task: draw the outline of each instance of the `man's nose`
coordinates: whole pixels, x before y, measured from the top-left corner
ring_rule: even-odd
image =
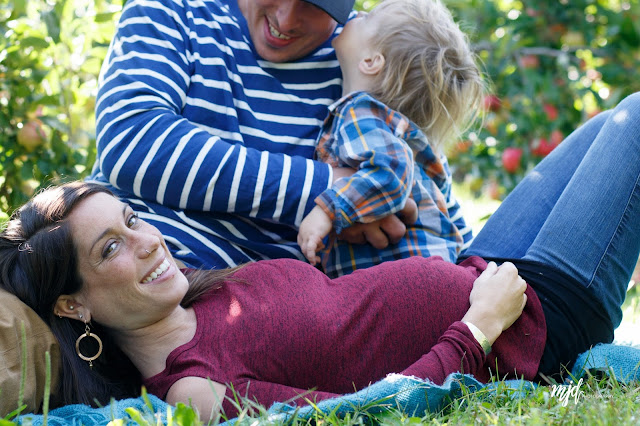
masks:
[[[301,24],[309,17],[310,17],[313,10],[312,6],[308,3],[302,0],[283,0],[280,5],[276,14],[277,22],[280,31],[286,33],[293,32],[300,28]]]

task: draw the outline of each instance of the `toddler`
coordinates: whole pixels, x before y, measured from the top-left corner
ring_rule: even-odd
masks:
[[[316,157],[336,167],[350,167],[356,171],[352,176],[336,180],[333,186],[315,199],[316,205],[303,220],[299,229],[298,242],[306,258],[313,264],[321,261],[326,274],[334,277],[389,260],[418,255],[425,256],[439,255],[454,263],[459,253],[472,239],[471,231],[464,222],[457,202],[451,193],[451,177],[446,158],[441,152],[443,144],[465,130],[476,117],[484,92],[484,83],[466,36],[458,27],[447,8],[438,0],[385,0],[369,13],[360,13],[346,24],[342,32],[333,42],[343,75],[343,97],[331,106],[317,142]],[[356,222],[368,223],[400,211],[411,196],[418,206],[418,218],[400,242],[379,250],[368,244],[352,244],[337,239],[336,235]],[[328,243],[322,242],[330,234]]]

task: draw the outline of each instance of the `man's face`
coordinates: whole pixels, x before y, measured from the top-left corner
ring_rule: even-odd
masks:
[[[238,0],[239,7],[247,22],[251,38],[258,54],[265,60],[273,62],[287,62],[301,58],[312,52],[329,38],[333,32],[337,24],[328,14],[316,6],[301,0]]]

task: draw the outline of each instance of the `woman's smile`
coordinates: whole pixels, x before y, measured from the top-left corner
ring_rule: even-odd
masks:
[[[147,284],[153,282],[161,278],[167,278],[170,274],[163,275],[169,268],[170,270],[171,265],[167,258],[164,258],[160,264],[147,276],[140,283]]]

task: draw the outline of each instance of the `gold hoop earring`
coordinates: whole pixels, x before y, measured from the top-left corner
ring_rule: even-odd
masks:
[[[100,356],[102,352],[103,346],[101,339],[95,334],[90,332],[90,328],[88,322],[85,322],[85,333],[81,334],[76,341],[76,351],[78,356],[83,360],[88,361],[90,368],[94,367],[92,361],[96,359]],[[98,350],[96,354],[92,356],[88,357],[81,353],[79,346],[82,339],[86,337],[90,337],[94,338],[97,342],[98,346]]]

